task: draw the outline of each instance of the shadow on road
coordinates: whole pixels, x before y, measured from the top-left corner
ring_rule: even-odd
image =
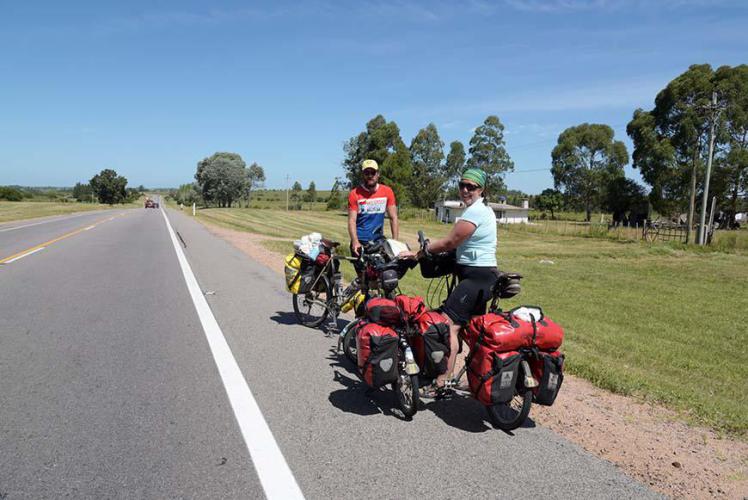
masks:
[[[345,412],[365,416],[381,414],[388,416],[393,416],[402,420],[411,420],[402,415],[395,407],[395,397],[393,392],[388,389],[370,389],[357,378],[352,378],[335,369],[333,379],[343,385],[344,389],[333,391],[328,399],[335,407]]]
[[[299,324],[297,319],[294,313],[290,312],[280,311],[276,311],[275,315],[270,317],[270,319],[281,325],[292,325]]]
[[[387,388],[383,390],[370,389],[359,378],[356,366],[342,353],[337,352],[337,348],[331,347],[328,359],[333,370],[335,380],[346,388],[331,393],[328,399],[336,407],[346,412],[364,416],[378,414],[393,415],[404,420],[404,418],[396,406],[394,394]],[[477,433],[497,430],[492,425],[482,404],[468,395],[459,394],[440,400],[421,400],[420,411],[429,410],[448,425],[469,433]],[[533,428],[537,426],[529,416],[520,428]],[[510,431],[502,431],[511,436],[515,435]]]

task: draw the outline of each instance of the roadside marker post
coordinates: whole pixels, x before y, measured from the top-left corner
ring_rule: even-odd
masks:
[[[196,205],[193,201],[192,208],[192,212],[193,218],[196,214]]]

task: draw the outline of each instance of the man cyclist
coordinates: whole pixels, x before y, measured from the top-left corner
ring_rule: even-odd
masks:
[[[348,198],[348,230],[351,242],[350,246],[352,255],[357,257],[361,253],[363,244],[380,239],[384,237],[384,223],[385,213],[389,216],[392,239],[399,239],[399,226],[395,196],[391,188],[379,183],[379,166],[375,160],[368,159],[363,161],[361,166],[363,177],[362,183],[351,191]]]

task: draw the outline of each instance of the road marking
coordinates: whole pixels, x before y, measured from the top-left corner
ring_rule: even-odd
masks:
[[[67,220],[78,217],[86,215],[90,215],[95,212],[90,211],[72,215],[67,217],[63,216],[34,223],[17,226],[6,228],[0,228],[0,232],[5,232],[25,228],[44,224],[52,222]]]
[[[188,289],[208,342],[235,416],[265,494],[268,499],[304,499],[303,495],[254,397],[204,296],[179,243],[164,209],[160,208],[162,213]]]
[[[34,253],[55,243],[93,228],[105,222],[110,221],[119,216],[125,215],[126,211],[115,216],[99,220],[92,225],[84,228],[79,228],[48,241],[34,246],[4,258],[0,259],[0,264],[9,264]]]
[[[32,254],[33,254],[42,250],[47,247],[42,246],[26,252],[1,262],[0,263],[4,264],[8,264],[14,262]]]

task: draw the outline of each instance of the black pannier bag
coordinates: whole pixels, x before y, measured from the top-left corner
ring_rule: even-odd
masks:
[[[357,364],[364,380],[370,387],[380,387],[395,382],[398,376],[399,336],[392,328],[374,323],[365,323],[356,330],[357,356]]]
[[[437,311],[426,311],[419,316],[416,321],[417,333],[413,338],[413,347],[417,362],[426,376],[433,377],[446,373],[448,365],[448,360],[450,353],[450,344],[449,325],[445,316]]]
[[[429,279],[436,278],[452,274],[456,271],[456,250],[454,250],[441,254],[432,254],[430,257],[421,259],[419,262],[420,269],[422,277]]]
[[[311,260],[308,256],[299,253],[297,254],[301,260],[300,274],[299,276],[300,284],[298,293],[306,293],[310,292],[317,276],[315,262]]]
[[[539,385],[534,392],[534,402],[541,405],[551,406],[554,403],[563,382],[563,373],[564,355],[557,351],[552,352],[539,352],[538,358],[532,360],[532,369],[534,377],[539,380]]]

